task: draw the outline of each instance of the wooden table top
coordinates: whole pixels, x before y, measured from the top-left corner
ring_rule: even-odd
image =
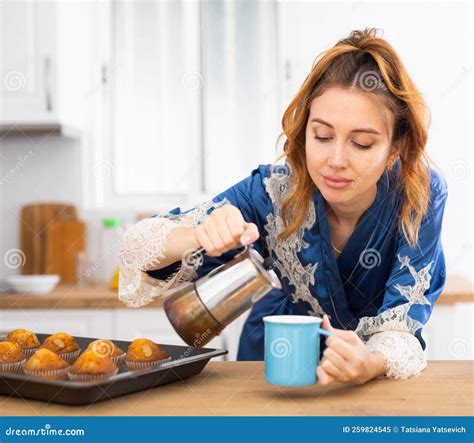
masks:
[[[420,376],[405,380],[377,379],[358,387],[337,383],[328,387],[314,386],[295,388],[282,388],[265,383],[263,362],[231,362],[211,361],[199,375],[179,382],[85,406],[66,406],[12,397],[0,396],[0,416],[11,415],[55,416],[59,415],[124,416],[138,415],[153,416],[193,415],[204,416],[255,416],[280,415],[303,416],[326,415],[388,415],[418,416],[422,415],[469,416],[474,413],[473,370],[474,361],[430,361]]]
[[[89,308],[100,309],[115,309],[126,308],[125,304],[118,300],[117,292],[109,289],[103,285],[94,285],[83,287],[72,285],[59,285],[50,294],[44,295],[33,295],[17,293],[8,293],[0,294],[0,309],[77,309]],[[462,302],[474,302],[474,291],[473,282],[466,278],[459,276],[453,276],[448,278],[446,286],[443,292],[435,304],[452,304]],[[163,303],[162,299],[158,299],[143,308],[161,308]]]

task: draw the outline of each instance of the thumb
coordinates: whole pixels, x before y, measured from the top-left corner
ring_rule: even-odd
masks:
[[[245,223],[244,226],[244,231],[240,239],[242,245],[246,245],[254,242],[260,237],[259,232],[257,226],[253,223]]]
[[[336,329],[332,327],[332,326],[328,317],[327,314],[324,314],[323,316],[322,327],[327,330],[331,332],[336,332]]]

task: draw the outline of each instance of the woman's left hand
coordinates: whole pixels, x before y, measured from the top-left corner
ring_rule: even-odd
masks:
[[[365,345],[354,331],[349,331],[333,328],[330,323],[327,315],[324,315],[322,325],[323,328],[334,333],[336,335],[326,338],[326,343],[327,347],[323,353],[323,357],[317,368],[318,385],[328,385],[336,381],[361,385],[374,378],[385,373],[383,353],[378,352],[372,353],[368,351]]]

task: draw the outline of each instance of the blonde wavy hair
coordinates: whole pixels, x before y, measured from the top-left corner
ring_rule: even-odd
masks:
[[[279,239],[286,239],[303,224],[315,186],[307,170],[305,151],[305,131],[312,100],[329,88],[336,86],[351,89],[357,88],[369,94],[373,94],[382,101],[393,117],[394,126],[392,132],[391,146],[396,147],[400,162],[400,175],[398,179],[398,190],[404,198],[398,222],[399,227],[409,245],[414,246],[418,245],[418,233],[423,217],[427,211],[430,195],[430,160],[425,151],[429,124],[429,114],[427,106],[421,94],[411,79],[396,52],[388,42],[377,36],[377,28],[352,31],[349,36],[337,42],[335,46],[320,54],[316,59],[308,76],[284,113],[282,120],[283,131],[278,138],[286,137],[282,155],[278,157],[274,164],[286,156],[294,180],[282,207],[283,229],[279,234]]]

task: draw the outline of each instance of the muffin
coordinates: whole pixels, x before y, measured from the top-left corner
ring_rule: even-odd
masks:
[[[132,370],[146,369],[158,367],[162,363],[171,359],[171,356],[162,348],[151,340],[143,338],[136,339],[129,345],[125,361],[128,368]]]
[[[64,360],[56,353],[46,348],[40,348],[28,359],[23,368],[23,372],[27,375],[35,377],[57,380],[62,380],[67,379],[67,371],[70,366],[68,362]]]
[[[21,348],[25,357],[28,358],[40,347],[40,342],[36,335],[32,332],[26,329],[15,329],[10,332],[7,337],[7,340],[17,343]]]
[[[66,333],[60,332],[47,337],[41,346],[41,348],[45,348],[50,350],[54,352],[60,356],[64,360],[70,363],[74,361],[79,354],[81,349],[75,340],[72,336]]]
[[[68,371],[68,376],[71,380],[82,381],[86,381],[99,380],[110,377],[118,372],[118,366],[108,357],[103,355],[99,355],[95,352],[91,350],[86,350],[76,360]]]
[[[120,368],[122,365],[126,355],[125,352],[112,342],[112,341],[104,339],[100,339],[92,342],[88,345],[87,350],[91,350],[99,356],[103,356],[108,357]]]
[[[0,341],[0,372],[18,373],[21,372],[22,367],[25,361],[25,358],[21,348],[17,343],[9,341]]]

